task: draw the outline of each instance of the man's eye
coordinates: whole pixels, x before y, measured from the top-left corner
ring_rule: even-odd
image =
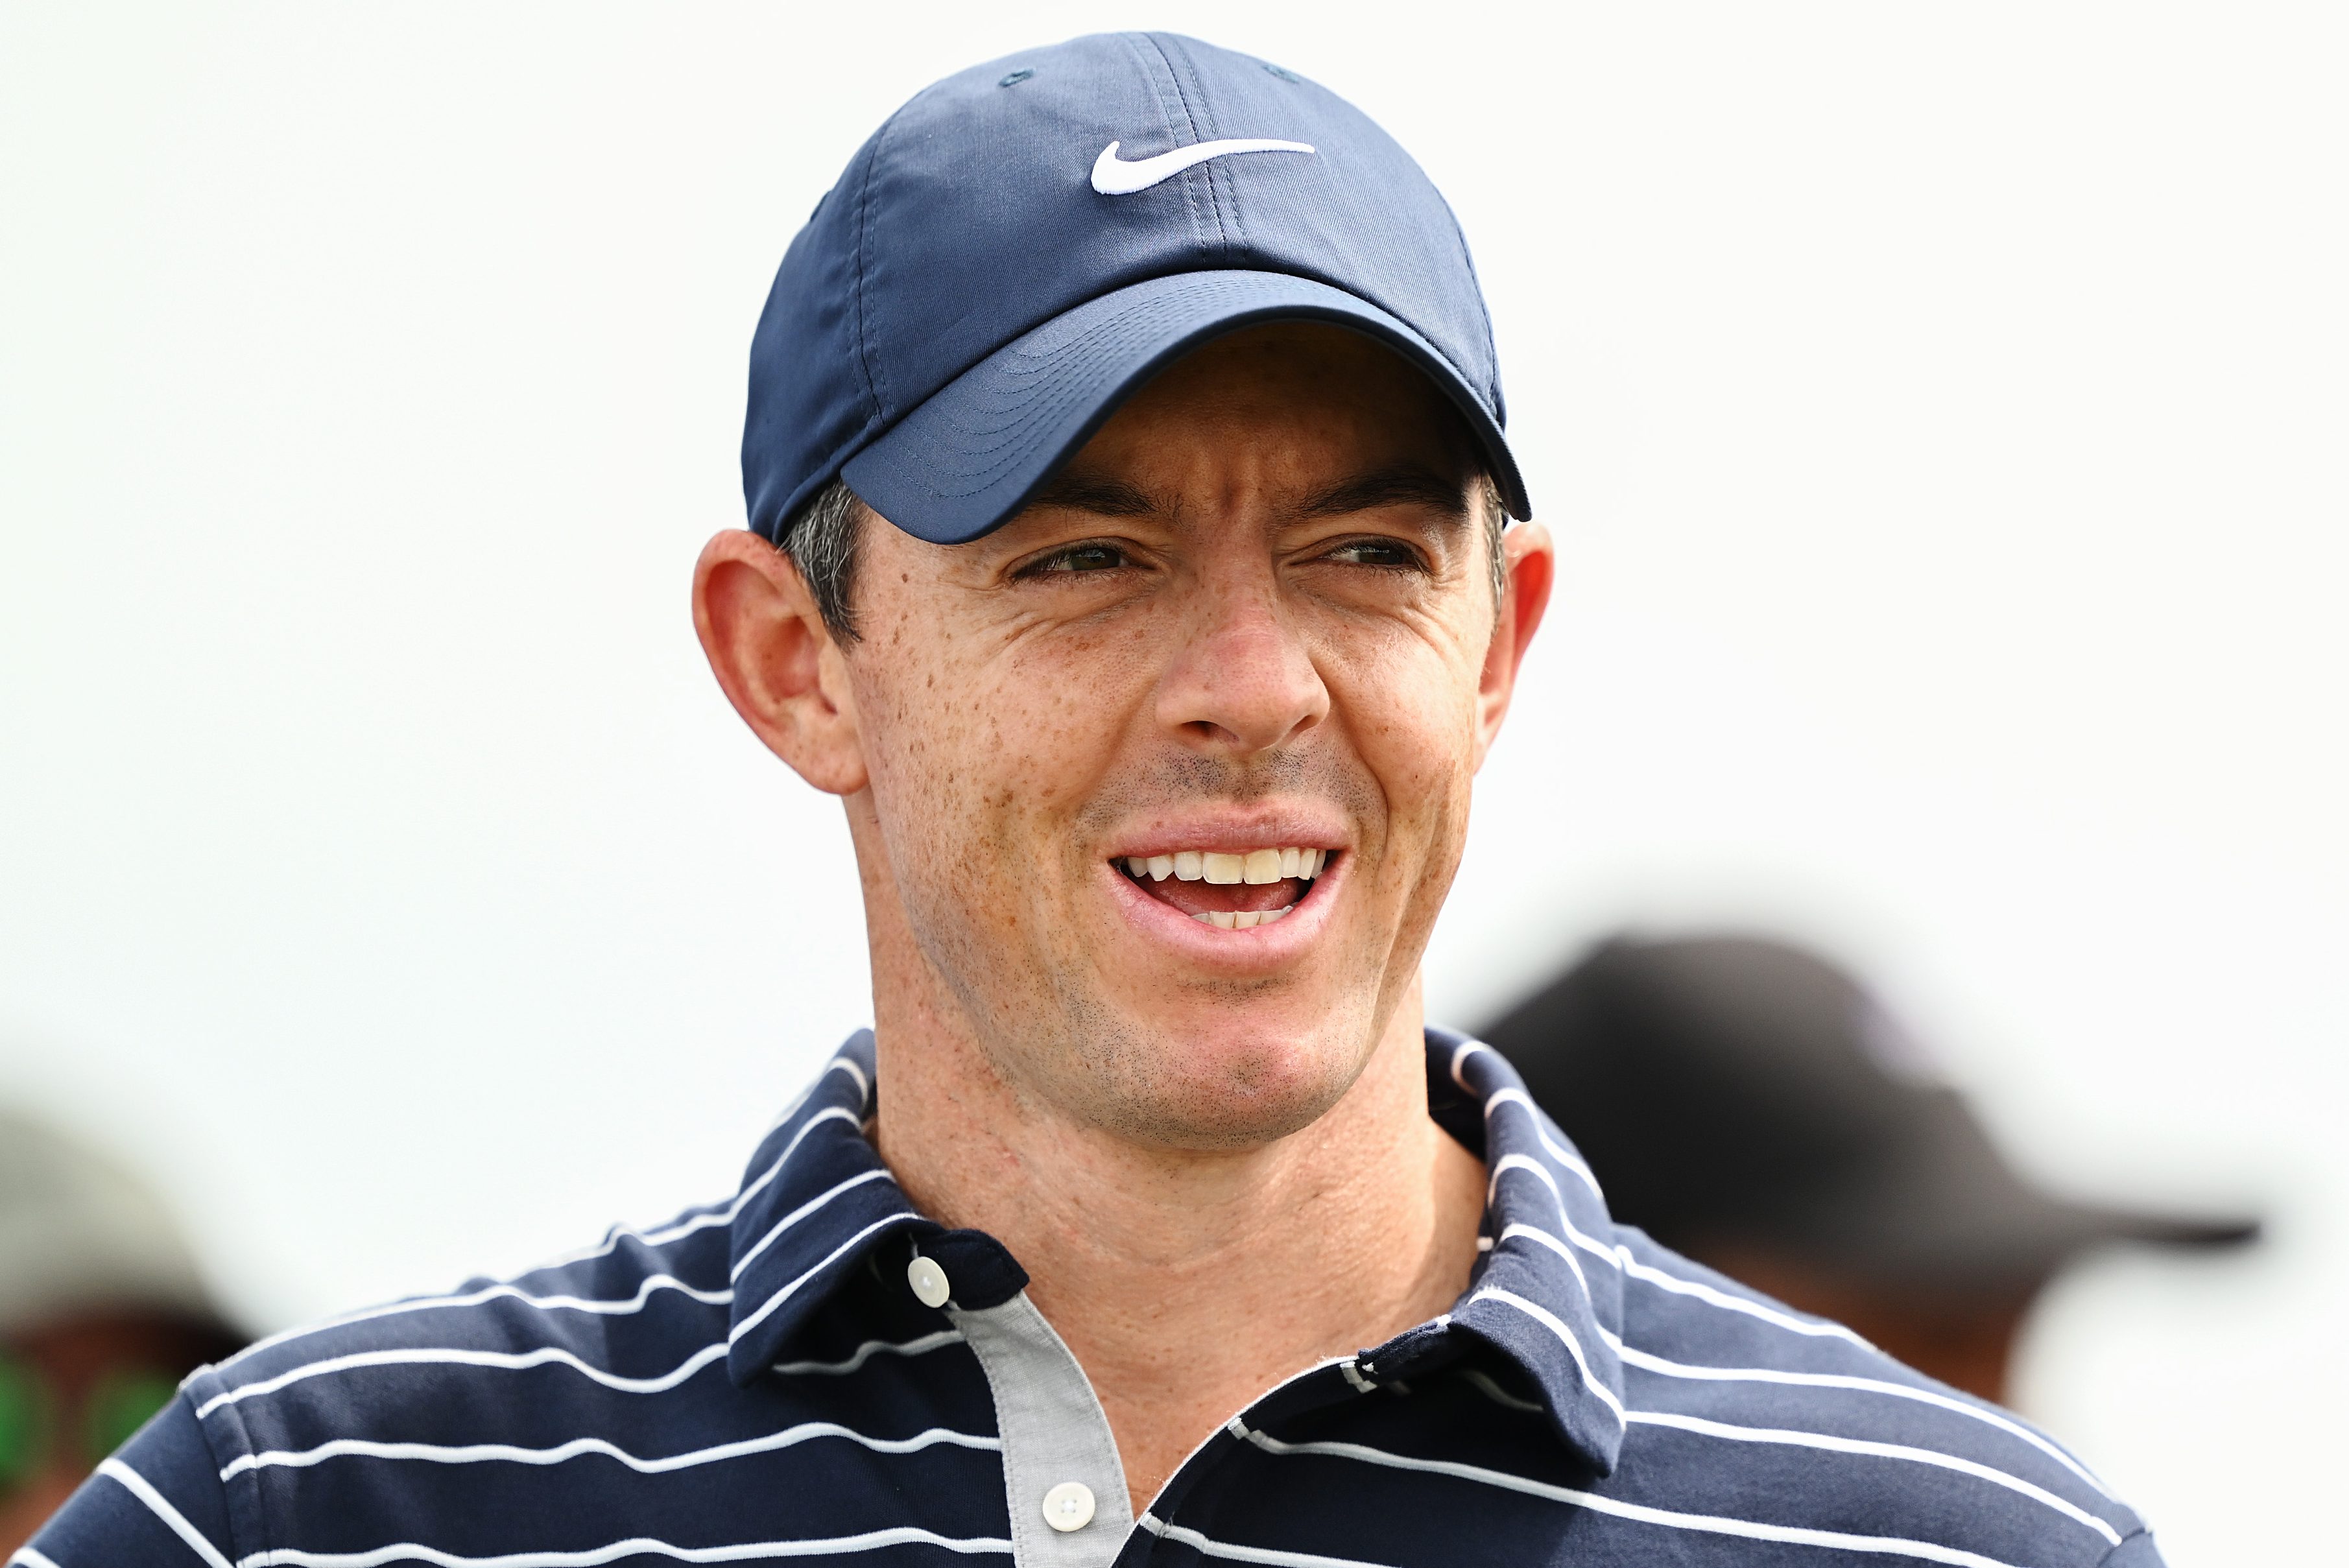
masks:
[[[1393,569],[1416,569],[1423,565],[1416,552],[1407,546],[1395,541],[1380,539],[1365,539],[1348,542],[1331,550],[1325,558],[1343,563]]]
[[[1115,545],[1098,542],[1074,545],[1047,557],[1029,568],[1030,573],[1076,573],[1114,570],[1129,565],[1130,562],[1124,552]]]

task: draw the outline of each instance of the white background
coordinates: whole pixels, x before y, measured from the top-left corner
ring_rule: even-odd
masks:
[[[1885,984],[2033,1171],[2079,1192],[2267,1209],[2271,1242],[2224,1263],[2139,1257],[2091,1265],[2058,1287],[2033,1332],[2023,1400],[2147,1510],[2178,1563],[2310,1561],[2335,1532],[2349,1242],[2344,717],[2349,46],[2335,9],[2126,5],[1422,7],[1117,5],[0,9],[0,1093],[47,1109],[150,1169],[179,1202],[225,1296],[257,1326],[497,1269],[727,1189],[764,1119],[867,1006],[856,892],[836,807],[792,780],[731,717],[698,657],[685,597],[697,545],[741,514],[736,454],[748,335],[782,246],[858,142],[902,98],[948,69],[1082,30],[1166,24],[1283,62],[1352,97],[1415,150],[1459,209],[1491,292],[1521,457],[1564,552],[1562,593],[1484,789],[1471,855],[1429,966],[1439,1015],[1475,1022],[1610,925],[1761,924],[1827,942]]]

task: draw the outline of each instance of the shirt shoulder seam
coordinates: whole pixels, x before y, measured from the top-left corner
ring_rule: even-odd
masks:
[[[267,1548],[268,1532],[264,1516],[265,1505],[260,1488],[257,1470],[250,1504],[258,1538],[248,1542],[239,1524],[239,1501],[227,1482],[220,1479],[224,1467],[206,1419],[196,1414],[196,1403],[183,1386],[177,1397],[186,1403],[212,1472],[212,1483],[219,1488],[229,1537],[230,1561],[240,1563]],[[236,1433],[245,1451],[250,1452],[253,1445],[241,1411],[233,1403],[215,1413],[234,1423]]]

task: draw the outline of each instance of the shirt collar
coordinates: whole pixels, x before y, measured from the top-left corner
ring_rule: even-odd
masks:
[[[1447,1030],[1426,1031],[1430,1114],[1465,1146],[1483,1149],[1489,1181],[1479,1264],[1469,1289],[1449,1315],[1359,1357],[1361,1374],[1375,1380],[1400,1377],[1460,1355],[1467,1339],[1492,1347],[1516,1364],[1537,1389],[1557,1436],[1602,1473],[1611,1470],[1622,1442],[1621,1261],[1610,1219],[1588,1167],[1528,1096],[1514,1068],[1489,1046]],[[949,1232],[914,1209],[865,1135],[875,1079],[874,1036],[863,1029],[847,1040],[812,1086],[768,1130],[729,1209],[732,1283],[729,1369],[740,1386],[760,1376],[847,1275],[878,1246],[905,1240],[941,1259],[961,1306],[983,1310],[1024,1288],[1026,1276],[1000,1244],[977,1232]]]
[[[733,1381],[746,1386],[774,1362],[778,1351],[876,1243],[898,1233],[940,1229],[917,1213],[863,1131],[872,1108],[874,1073],[874,1037],[862,1029],[847,1040],[811,1086],[771,1124],[748,1166],[730,1211],[730,1311],[728,1365]]]
[[[1482,1266],[1449,1317],[1449,1326],[1496,1347],[1534,1379],[1557,1435],[1602,1473],[1611,1472],[1625,1436],[1620,1341],[1624,1255],[1614,1240],[1615,1227],[1591,1170],[1552,1120],[1534,1104],[1516,1069],[1492,1047],[1451,1030],[1426,1030],[1431,1114],[1471,1146],[1469,1119],[1480,1119],[1488,1181]],[[1375,1373],[1383,1370],[1374,1351],[1369,1358]]]

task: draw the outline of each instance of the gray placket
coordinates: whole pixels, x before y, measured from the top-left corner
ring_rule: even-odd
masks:
[[[1075,1357],[1024,1291],[987,1310],[946,1309],[982,1365],[994,1400],[1001,1445],[1016,1568],[1108,1568],[1133,1529],[1133,1513],[1113,1436],[1097,1397]],[[1065,1527],[1076,1513],[1090,1511],[1090,1519],[1075,1528]]]

